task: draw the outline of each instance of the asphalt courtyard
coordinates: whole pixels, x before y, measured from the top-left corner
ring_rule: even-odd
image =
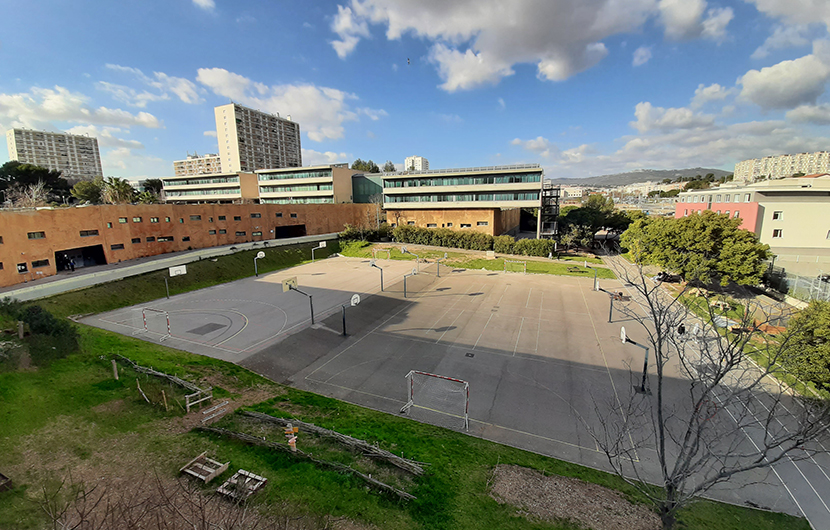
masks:
[[[617,311],[609,324],[609,296],[592,290],[593,278],[538,275],[453,269],[421,264],[421,273],[407,278],[407,298],[403,292],[403,275],[412,272],[413,262],[377,260],[384,273],[385,291],[380,293],[380,272],[366,260],[338,257],[254,278],[242,280],[84,319],[85,323],[153,341],[164,339],[165,345],[238,363],[275,381],[397,415],[410,397],[406,375],[413,369],[469,382],[469,434],[601,469],[609,466],[586,429],[597,426],[596,411],[618,406],[632,391],[632,374],[642,370],[643,350],[620,342],[620,325],[627,325],[631,339],[640,340],[636,326]],[[740,490],[731,485],[711,493],[716,498],[741,505],[747,500],[776,511],[800,514],[799,506],[781,483],[765,471],[743,476]],[[408,409],[412,418],[464,431],[463,392],[446,392],[443,406]],[[313,296],[315,324],[310,323],[308,298],[297,292],[283,292],[282,280],[296,276],[299,289]],[[658,477],[654,454],[638,454],[647,475]],[[347,336],[342,335],[342,308],[355,293],[361,295],[360,305],[346,308]],[[617,281],[603,280],[603,288],[618,291],[626,289]],[[678,380],[678,393],[685,385]],[[167,335],[166,316],[171,324]]]

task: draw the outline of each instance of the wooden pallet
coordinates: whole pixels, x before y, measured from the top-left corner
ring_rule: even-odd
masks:
[[[223,464],[206,456],[207,452],[204,452],[180,469],[180,472],[188,474],[203,481],[203,482],[208,483],[214,478],[228,469],[229,462]]]

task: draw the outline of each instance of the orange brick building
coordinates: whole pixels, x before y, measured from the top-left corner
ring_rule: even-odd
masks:
[[[187,205],[155,204],[151,205],[115,205],[6,211],[0,211],[0,286],[8,286],[52,275],[68,268],[73,260],[76,268],[117,262],[178,251],[256,241],[338,232],[343,230],[345,224],[361,225],[366,223],[370,212],[374,216],[374,204],[209,204]]]

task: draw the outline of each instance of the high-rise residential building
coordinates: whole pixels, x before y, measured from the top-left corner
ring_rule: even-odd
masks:
[[[221,167],[221,157],[217,154],[208,154],[203,156],[195,155],[188,155],[186,159],[182,160],[178,160],[173,162],[175,176],[187,176],[207,174],[217,174],[222,172]]]
[[[290,119],[248,108],[235,103],[215,107],[215,118],[222,173],[250,172],[259,169],[269,169],[291,167],[298,167],[302,166],[300,131],[299,124]]]
[[[429,163],[427,159],[423,157],[418,156],[405,157],[404,171],[425,171],[429,169]]]
[[[90,178],[103,175],[101,160],[97,139],[93,137],[63,133],[57,133],[14,128],[6,132],[8,148],[10,160],[15,160],[23,163],[36,165],[52,170],[60,171],[63,177],[70,179]]]
[[[830,172],[830,152],[826,151],[807,153],[789,154],[745,160],[736,164],[733,180],[737,182],[753,182],[761,178],[774,179],[790,177],[798,173],[806,175]]]

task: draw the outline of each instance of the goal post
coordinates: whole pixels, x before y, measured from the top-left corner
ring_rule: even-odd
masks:
[[[426,421],[450,428],[458,428],[462,423],[465,430],[469,430],[469,383],[459,379],[421,371],[412,370],[405,376],[407,380],[407,402],[399,411]]]
[[[162,342],[171,336],[171,329],[169,311],[152,308],[142,308],[142,319],[144,332],[157,334],[161,336],[159,341]]]
[[[527,261],[508,260],[504,260],[503,267],[503,272],[518,272],[519,268],[523,274],[527,274]]]

